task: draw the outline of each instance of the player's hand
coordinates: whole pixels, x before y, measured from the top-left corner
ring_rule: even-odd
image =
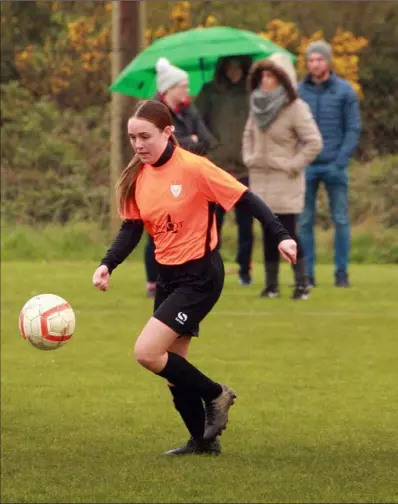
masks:
[[[105,291],[107,290],[109,285],[110,275],[108,268],[106,265],[100,265],[96,270],[93,275],[93,285],[99,289],[101,291]]]
[[[278,246],[279,251],[284,258],[284,259],[290,263],[296,264],[297,260],[297,243],[292,239],[285,239],[280,242]]]
[[[192,133],[191,138],[194,143],[198,143],[199,139],[197,135],[195,134],[193,134]]]

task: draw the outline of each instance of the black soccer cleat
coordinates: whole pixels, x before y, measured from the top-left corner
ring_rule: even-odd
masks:
[[[197,440],[191,437],[186,444],[178,448],[167,451],[162,455],[220,455],[221,453],[221,447],[220,442],[217,438],[210,441]]]
[[[225,430],[228,422],[228,410],[234,403],[236,396],[235,392],[228,386],[221,384],[222,390],[221,394],[213,400],[205,403],[206,422],[205,426],[205,430],[203,438],[206,441],[213,440]]]

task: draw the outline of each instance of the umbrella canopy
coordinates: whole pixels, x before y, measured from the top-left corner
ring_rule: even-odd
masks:
[[[208,28],[197,28],[170,35],[157,40],[144,50],[127,65],[110,88],[111,91],[140,98],[152,98],[156,92],[156,74],[155,67],[157,60],[161,57],[165,57],[174,65],[187,71],[189,75],[190,94],[194,96],[198,94],[203,84],[213,79],[217,61],[220,57],[227,56],[250,55],[255,60],[268,57],[276,52],[283,52],[289,55],[294,63],[295,56],[271,41],[260,36],[250,31],[227,27],[210,27]]]

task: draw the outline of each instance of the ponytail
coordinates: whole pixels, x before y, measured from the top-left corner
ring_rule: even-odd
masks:
[[[124,169],[119,178],[116,184],[116,193],[117,205],[118,211],[121,216],[125,215],[127,211],[129,201],[135,202],[135,191],[136,181],[139,171],[142,167],[142,163],[139,158],[139,157],[136,153],[132,159],[129,163]]]

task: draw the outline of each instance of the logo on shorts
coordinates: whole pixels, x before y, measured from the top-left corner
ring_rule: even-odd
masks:
[[[174,319],[182,325],[184,325],[188,318],[188,316],[184,313],[182,312],[178,312],[177,317]]]
[[[179,197],[182,191],[182,185],[180,184],[171,184],[170,187],[171,192],[174,197],[177,198]]]

